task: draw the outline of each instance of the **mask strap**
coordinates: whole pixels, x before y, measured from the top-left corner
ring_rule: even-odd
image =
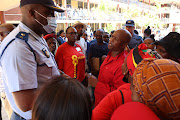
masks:
[[[35,10],[34,11],[40,15],[42,17],[46,19],[47,19],[47,18]]]
[[[36,18],[35,20],[36,22],[43,26],[45,26],[41,23],[40,23]]]

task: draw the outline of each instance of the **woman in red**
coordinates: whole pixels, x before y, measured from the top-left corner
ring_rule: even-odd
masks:
[[[70,27],[67,28],[66,32],[66,36],[68,39],[69,40],[60,46],[59,47],[56,54],[55,59],[57,63],[59,70],[61,70],[66,74],[73,78],[75,78],[81,82],[82,83],[85,78],[85,56],[82,51],[81,47],[77,44],[75,42],[77,39],[77,32],[75,28],[70,26]]]
[[[94,109],[92,115],[92,120],[110,120],[111,117],[113,113],[117,108],[123,104],[125,104],[132,101],[131,97],[132,93],[130,89],[130,82],[132,80],[132,76],[136,67],[137,67],[137,64],[141,62],[143,59],[152,57],[155,58],[160,58],[161,56],[149,49],[147,49],[147,46],[143,43],[131,50],[125,59],[123,64],[122,65],[122,72],[124,76],[123,81],[128,82],[129,82],[121,86],[116,90],[106,95],[102,100]]]

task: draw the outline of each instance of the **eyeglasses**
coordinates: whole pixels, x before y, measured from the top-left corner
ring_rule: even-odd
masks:
[[[73,35],[77,35],[77,32],[73,32],[69,33],[65,33],[68,34]]]

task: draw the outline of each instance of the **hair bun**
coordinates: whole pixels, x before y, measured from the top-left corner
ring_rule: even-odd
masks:
[[[148,26],[147,29],[150,29],[150,26]]]

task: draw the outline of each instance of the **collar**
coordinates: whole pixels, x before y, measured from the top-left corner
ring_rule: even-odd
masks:
[[[112,51],[111,50],[108,54],[109,59],[111,56],[112,58],[112,60],[117,60],[120,56],[124,55],[122,56],[126,57],[126,53],[127,52],[123,51],[116,56],[117,57],[112,57],[111,55]]]
[[[23,31],[28,33],[32,35],[36,40],[39,40],[43,38],[38,35],[32,30],[23,23],[21,22],[20,21],[19,25]]]

